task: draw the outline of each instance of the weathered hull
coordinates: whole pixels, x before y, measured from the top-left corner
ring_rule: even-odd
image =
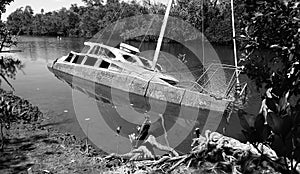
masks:
[[[126,73],[122,72],[123,73],[102,70],[83,66],[76,66],[67,64],[59,63],[55,63],[52,68],[80,78],[88,80],[95,83],[100,84],[114,88],[122,91],[147,97],[167,102],[169,102],[183,106],[212,110],[220,112],[224,111],[230,102],[230,100],[218,100],[210,96],[194,91],[169,85],[152,80],[153,76],[145,74],[139,74],[131,72]]]

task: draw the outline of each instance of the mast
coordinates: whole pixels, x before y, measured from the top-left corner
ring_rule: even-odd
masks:
[[[235,26],[234,21],[235,21],[234,14],[234,5],[233,0],[231,0],[231,6],[232,20],[232,24],[233,36],[234,52],[235,69],[236,81],[236,85],[237,91],[239,87],[240,88],[239,76],[238,67],[238,59],[237,55],[236,40]]]
[[[155,52],[153,60],[152,69],[153,71],[155,68],[158,60],[159,54],[161,47],[163,39],[163,38],[167,24],[167,22],[169,15],[172,3],[173,0],[169,0],[168,3],[165,15],[164,16],[162,27],[160,33],[158,40],[158,41]]]

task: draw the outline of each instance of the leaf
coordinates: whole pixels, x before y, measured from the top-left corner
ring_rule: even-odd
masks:
[[[24,118],[24,117],[28,112],[29,111],[25,111],[20,114],[19,115],[20,118]]]
[[[289,57],[289,61],[292,61],[293,57],[294,59],[294,54],[290,54]]]
[[[247,131],[250,131],[250,126],[246,118],[244,117],[247,115],[248,115],[244,110],[240,109],[238,111],[238,116],[240,121],[241,127]]]
[[[293,158],[297,161],[300,161],[300,146],[298,147],[294,150],[294,154]]]
[[[274,143],[272,145],[272,149],[274,149],[279,156],[286,156],[291,157],[291,153],[293,150],[292,138],[292,134],[288,134],[287,136],[283,138],[279,136],[278,135],[274,137],[275,139],[274,138]]]
[[[256,4],[258,5],[262,5],[266,2],[264,1],[257,1]]]
[[[284,96],[280,98],[279,103],[279,112],[283,111],[284,109],[285,111],[288,104],[289,91],[288,93],[287,91],[286,95],[284,95]]]
[[[293,124],[293,120],[292,120],[291,116],[286,116],[282,118],[277,114],[272,112],[269,112],[267,116],[267,119],[268,123],[274,132],[275,133],[278,135],[282,135],[280,136],[285,137],[291,132]]]
[[[270,48],[281,48],[279,45],[275,44],[273,45],[271,45]]]
[[[264,116],[261,112],[260,114],[258,114],[255,120],[254,126],[255,128],[258,132],[262,132],[264,128],[265,120]]]
[[[266,102],[267,108],[274,112],[278,112],[277,104],[273,98],[266,98]]]
[[[283,124],[281,128],[281,133],[283,137],[287,136],[291,131],[293,127],[293,118],[292,120],[291,116],[287,115],[288,116],[285,116],[281,119],[283,119]]]
[[[272,133],[271,134],[272,128],[268,125],[264,125],[262,131],[260,132],[258,132],[258,136],[259,136],[262,142],[266,142],[269,138]]]
[[[259,142],[259,139],[257,135],[257,131],[253,130],[255,129],[250,129],[250,131],[248,131],[242,130],[242,132],[247,140],[248,141],[251,143],[255,143]]]
[[[255,15],[255,17],[263,16],[263,14],[259,12],[256,12]]]
[[[294,122],[295,126],[300,126],[300,111],[295,111],[297,112],[293,113],[294,118]],[[296,107],[300,107],[300,106],[296,106]]]
[[[296,21],[299,22],[300,22],[300,19],[296,17],[295,17],[292,19]]]

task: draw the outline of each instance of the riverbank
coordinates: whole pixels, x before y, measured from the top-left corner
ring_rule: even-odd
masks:
[[[12,126],[9,132],[6,132],[8,138],[3,152],[0,152],[0,174],[15,173],[27,173],[31,174],[40,173],[126,173],[163,173],[167,172],[172,173],[264,173],[279,173],[278,171],[283,171],[280,167],[266,158],[260,157],[258,152],[250,145],[241,143],[238,141],[214,132],[207,131],[205,135],[195,139],[194,147],[191,153],[179,156],[172,157],[167,155],[154,160],[149,160],[131,161],[123,155],[115,155],[105,156],[108,154],[94,150],[90,145],[87,151],[85,140],[81,140],[74,136],[68,133],[63,133],[55,130],[51,123],[50,115],[42,114],[37,121],[32,123],[16,124]],[[16,102],[21,99],[12,94],[1,90],[1,96],[12,96]],[[268,149],[269,154],[269,158],[275,158],[272,150]],[[28,106],[33,107],[29,102],[25,102]],[[41,112],[37,110],[34,112]]]
[[[50,118],[51,117],[44,114],[40,115],[40,111],[37,109],[33,111],[40,116],[37,120],[30,123],[12,124],[9,130],[5,131],[5,145],[3,150],[0,154],[0,174],[15,173],[94,173],[92,172],[99,173],[103,170],[102,164],[99,160],[105,154],[95,150],[90,146],[87,154],[86,144],[84,140],[80,140],[68,133],[63,133],[55,130],[51,123]],[[5,101],[15,102],[28,108],[34,107],[28,101],[2,90],[0,92],[1,97],[4,97]]]

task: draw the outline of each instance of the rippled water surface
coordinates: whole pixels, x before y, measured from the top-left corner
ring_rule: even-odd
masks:
[[[183,129],[174,130],[169,137],[164,136],[161,137],[163,144],[169,144],[166,141],[176,142],[176,136],[180,136],[186,131],[191,140],[192,136],[191,130],[195,120],[189,121],[180,119],[181,112],[187,113],[192,115],[195,111],[188,108],[184,111],[178,107],[168,106],[162,106],[162,104],[154,101],[150,101],[150,106],[157,109],[151,113],[146,112],[152,109],[147,108],[149,101],[139,101],[139,99],[131,96],[135,102],[126,102],[126,94],[115,92],[120,98],[121,102],[116,105],[111,103],[111,96],[106,99],[105,97],[95,100],[95,95],[88,93],[84,86],[89,82],[83,82],[79,78],[77,86],[68,85],[65,81],[73,82],[68,75],[60,75],[66,79],[60,80],[53,75],[47,68],[47,64],[59,57],[68,54],[71,50],[80,52],[83,47],[84,39],[68,38],[63,38],[59,41],[57,38],[41,37],[21,37],[17,48],[23,52],[11,54],[14,57],[21,59],[25,65],[24,73],[19,72],[16,80],[12,81],[18,95],[30,100],[34,104],[38,105],[45,113],[50,115],[53,123],[60,129],[64,131],[69,131],[80,137],[85,137],[87,133],[95,144],[102,143],[105,150],[119,152],[128,150],[129,141],[126,139],[129,133],[135,132],[136,126],[142,123],[144,119],[145,113],[149,114],[154,123],[158,122],[153,127],[159,127],[160,133],[153,128],[153,132],[162,135],[164,131],[169,131],[174,124]],[[233,64],[231,47],[216,47],[216,51],[223,63]],[[227,133],[236,137],[240,136],[240,128],[235,114],[231,119],[231,126],[227,129]],[[116,135],[114,129],[119,126],[124,126],[120,137]],[[213,114],[217,120],[222,120],[222,114]],[[224,119],[221,124],[216,127],[220,130],[225,126]],[[169,47],[171,51],[177,51],[171,44],[164,47]],[[100,91],[105,93],[105,89],[97,86],[96,89],[104,89]],[[164,123],[165,119],[174,122]],[[144,49],[152,45],[143,45]],[[180,116],[174,119],[172,115]],[[203,111],[207,116],[208,111]],[[184,142],[182,146],[188,146]]]

